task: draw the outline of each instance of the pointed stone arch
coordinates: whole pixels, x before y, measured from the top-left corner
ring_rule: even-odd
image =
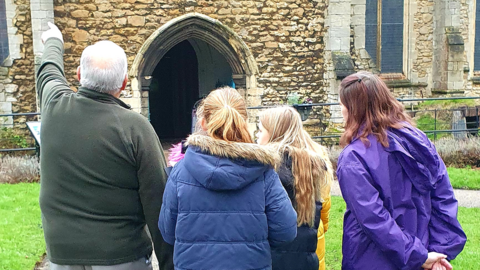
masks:
[[[217,20],[199,13],[189,13],[171,20],[155,31],[144,43],[137,54],[129,71],[129,77],[131,84],[132,96],[123,100],[131,105],[132,109],[147,117],[149,114],[149,103],[148,92],[152,77],[155,68],[166,53],[176,45],[185,40],[192,39],[198,39],[207,43],[217,50],[226,59],[232,70],[232,77],[237,90],[243,95],[246,100],[247,106],[257,106],[261,105],[261,96],[264,92],[256,86],[256,77],[259,72],[255,59],[244,41],[231,29]],[[253,131],[255,128],[255,112],[250,112],[249,124]]]
[[[258,71],[256,62],[248,47],[238,35],[229,28],[217,20],[202,14],[196,13],[189,13],[171,20],[158,29],[145,41],[135,59],[129,72],[129,76],[132,81],[132,90],[148,90],[152,74],[155,68],[165,54],[172,48],[179,43],[187,39],[194,38],[205,41],[223,55],[232,69],[234,81],[238,88],[247,91],[255,86],[254,78]]]

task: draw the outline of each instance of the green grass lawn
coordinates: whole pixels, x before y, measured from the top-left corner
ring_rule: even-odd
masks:
[[[480,190],[480,170],[476,170],[468,168],[463,169],[453,168],[447,168],[451,183],[454,188],[467,189]]]
[[[0,270],[31,270],[40,258],[46,249],[41,226],[41,217],[38,200],[40,185],[36,183],[31,183],[27,184],[18,184],[14,185],[4,184],[0,184]]]
[[[31,183],[11,185],[0,183],[0,270],[31,270],[45,251],[45,246],[41,224],[40,211],[38,203],[39,184]],[[467,235],[468,239],[465,249],[452,263],[455,269],[465,270],[480,269],[480,228],[477,223],[480,218],[480,208],[461,208],[459,210],[459,219]],[[327,270],[341,270],[341,245],[342,237],[343,215],[346,205],[341,197],[332,197],[332,207],[330,213],[329,229],[326,235],[326,256]]]
[[[462,226],[467,236],[467,242],[464,250],[452,263],[455,270],[480,269],[480,261],[477,259],[480,258],[480,229],[478,225],[478,220],[480,220],[480,208],[465,208],[461,207],[459,210],[459,219]]]
[[[480,258],[480,228],[478,225],[478,220],[480,220],[480,209],[476,208],[466,208],[460,207],[458,216],[463,228],[467,235],[468,240],[464,250],[452,263],[454,270],[463,270],[480,269],[480,261],[477,259]],[[343,214],[346,208],[344,200],[340,197],[332,197],[332,207],[330,213],[329,229],[326,235],[326,262],[328,270],[341,270],[341,246],[342,236]]]
[[[451,128],[451,123],[446,121],[439,118],[438,117],[436,121],[434,120],[436,119],[429,114],[424,114],[417,119],[416,120],[417,128],[418,128],[423,131],[442,130],[450,130]],[[427,136],[432,141],[436,139],[437,140],[442,138],[451,137],[451,133],[437,133],[435,138],[435,134],[431,133],[428,133]]]
[[[346,209],[346,205],[343,199],[339,197],[332,196],[331,208],[330,212],[329,223],[329,229],[325,235],[326,243],[326,270],[334,270],[341,269],[342,255],[342,247],[343,225],[343,215]]]

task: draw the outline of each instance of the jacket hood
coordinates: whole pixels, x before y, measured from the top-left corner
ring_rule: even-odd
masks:
[[[385,150],[394,154],[417,190],[424,194],[434,189],[438,178],[440,161],[435,148],[423,132],[410,126],[407,126],[401,129],[391,129],[387,132],[389,141],[389,147]]]
[[[209,136],[194,134],[187,139],[188,149],[185,155],[184,162],[185,167],[196,180],[206,188],[212,190],[234,190],[241,189],[263,176],[265,172],[280,163],[280,156],[273,148],[250,143],[246,143],[228,142],[211,138]]]

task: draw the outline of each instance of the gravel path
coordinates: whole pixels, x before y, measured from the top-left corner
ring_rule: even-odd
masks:
[[[461,190],[455,189],[454,191],[456,199],[458,200],[459,204],[459,206],[472,208],[473,207],[480,208],[480,191],[476,190]],[[342,196],[339,185],[338,181],[334,181],[333,185],[332,183],[332,187],[331,194],[334,196]]]

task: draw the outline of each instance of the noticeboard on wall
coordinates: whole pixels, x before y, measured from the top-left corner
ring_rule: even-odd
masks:
[[[40,145],[41,140],[40,138],[41,122],[39,121],[31,121],[26,123],[30,131],[34,137],[38,145]]]

